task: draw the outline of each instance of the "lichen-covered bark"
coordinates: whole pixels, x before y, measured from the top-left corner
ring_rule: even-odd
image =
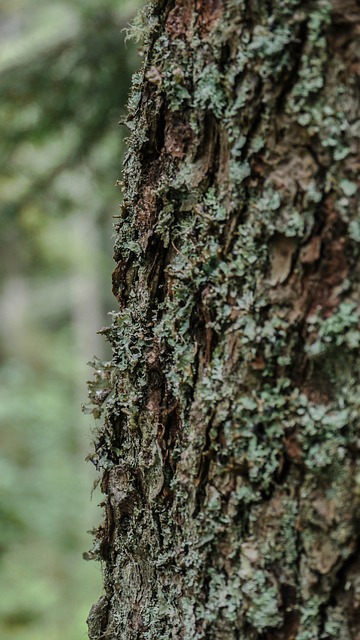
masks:
[[[93,459],[102,471],[105,521],[96,534],[94,553],[104,562],[105,594],[89,615],[90,639],[276,640],[360,639],[360,478],[359,263],[360,219],[356,211],[356,188],[359,88],[357,83],[360,12],[357,0],[169,0],[158,1],[144,16],[145,41],[143,70],[135,77],[128,124],[131,131],[124,172],[124,199],[115,245],[114,291],[120,307],[106,333],[113,347],[113,362],[99,369],[91,390],[97,417],[105,409]]]

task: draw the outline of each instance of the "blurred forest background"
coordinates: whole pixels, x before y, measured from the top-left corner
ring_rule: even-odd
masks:
[[[93,546],[88,530],[99,524],[98,493],[89,501],[95,474],[85,459],[95,425],[92,415],[81,415],[81,403],[86,401],[86,380],[93,375],[86,363],[95,355],[102,359],[109,358],[104,340],[95,333],[110,321],[106,315],[115,305],[111,294],[112,248],[112,224],[120,196],[114,185],[121,172],[124,127],[117,126],[127,98],[131,74],[138,62],[134,44],[124,44],[125,30],[142,0],[0,0],[0,436],[0,637],[4,640],[80,640],[87,637],[86,618],[91,604],[102,594],[101,566],[82,560],[82,553]]]

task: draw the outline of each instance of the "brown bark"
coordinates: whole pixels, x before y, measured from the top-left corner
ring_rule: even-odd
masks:
[[[359,31],[360,10],[358,2],[282,1],[249,3],[239,0],[158,2],[149,18],[143,71],[135,80],[128,121],[132,132],[124,172],[124,202],[115,248],[114,292],[120,307],[107,334],[114,351],[113,364],[99,375],[100,393],[106,385],[106,409],[93,460],[101,468],[106,519],[96,535],[95,552],[104,561],[105,595],[89,614],[90,640],[105,638],[273,640],[360,639],[360,585],[359,530],[360,485],[359,264],[360,223],[356,209],[358,86],[357,35]]]

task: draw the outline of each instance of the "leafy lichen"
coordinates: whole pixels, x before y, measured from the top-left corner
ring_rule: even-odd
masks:
[[[324,622],[324,608],[335,599],[339,571],[347,572],[346,562],[356,546],[359,496],[357,476],[359,377],[355,362],[359,343],[358,276],[350,274],[356,257],[357,219],[351,204],[346,213],[340,199],[354,196],[348,120],[339,98],[352,87],[343,72],[341,53],[329,51],[334,18],[330,3],[319,0],[308,7],[294,0],[245,8],[244,2],[232,0],[225,9],[197,2],[197,15],[189,3],[159,3],[151,20],[143,72],[135,79],[131,114],[131,136],[124,171],[125,197],[115,245],[114,289],[120,308],[107,335],[113,347],[111,384],[97,462],[104,470],[102,486],[108,496],[105,526],[99,530],[99,553],[106,561],[105,585],[111,604],[108,623],[115,638],[254,638],[286,628],[302,640],[319,637],[337,625],[334,605]]]

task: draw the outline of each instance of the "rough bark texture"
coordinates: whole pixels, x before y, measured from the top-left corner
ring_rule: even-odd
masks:
[[[360,481],[359,262],[360,220],[356,212],[357,110],[359,102],[358,60],[360,8],[357,0],[171,0],[161,0],[145,16],[144,68],[135,78],[128,123],[131,133],[124,171],[124,200],[115,247],[114,292],[120,305],[111,328],[105,331],[114,351],[113,362],[100,368],[91,389],[97,415],[106,396],[104,419],[92,459],[102,469],[105,521],[96,534],[94,553],[104,561],[105,593],[89,615],[90,639],[279,640],[360,639]]]

